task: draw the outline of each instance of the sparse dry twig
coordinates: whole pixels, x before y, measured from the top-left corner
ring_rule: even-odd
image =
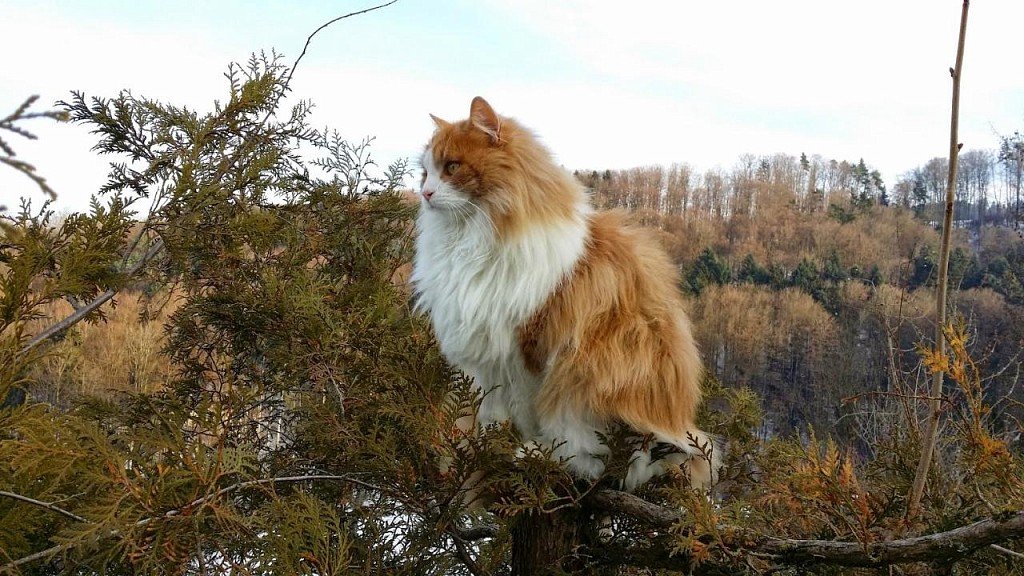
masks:
[[[968,556],[981,548],[1024,536],[1024,510],[1007,515],[987,518],[968,525],[942,532],[895,540],[866,543],[823,540],[805,540],[768,537],[748,531],[735,531],[731,544],[781,564],[792,566],[827,565],[858,567],[882,567],[897,564],[923,561],[952,560]],[[681,512],[648,502],[630,494],[609,490],[593,492],[588,499],[589,504],[602,510],[625,515],[657,528],[670,529],[682,519]],[[658,565],[664,567],[670,556],[668,549],[656,558]],[[689,566],[689,559],[679,557],[674,563],[678,567]]]
[[[84,523],[90,521],[78,515],[57,506],[53,503],[44,502],[30,497],[7,491],[0,490],[0,496],[17,500],[31,504],[60,514],[73,520]]]
[[[953,85],[949,154],[949,166],[946,193],[946,199],[936,296],[936,320],[935,345],[938,354],[945,354],[946,347],[943,331],[946,326],[946,312],[950,247],[956,185],[957,163],[959,149],[963,145],[958,142],[958,124],[960,87],[968,11],[970,2],[963,0],[955,68],[950,69]],[[922,449],[910,495],[907,514],[912,518],[918,514],[936,443],[941,406],[937,398],[941,396],[944,371],[935,371],[932,384],[927,424],[922,444]]]

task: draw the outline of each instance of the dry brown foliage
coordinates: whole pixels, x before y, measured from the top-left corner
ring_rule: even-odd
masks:
[[[107,320],[80,323],[59,342],[52,346],[41,360],[32,366],[31,378],[35,383],[32,392],[56,405],[67,405],[73,398],[85,395],[107,396],[118,391],[154,393],[167,381],[172,369],[168,357],[160,353],[165,341],[163,325],[176,307],[176,299],[165,295],[151,298],[140,292],[123,292],[103,309]],[[34,321],[28,330],[35,332],[72,313],[74,308],[67,302],[62,300],[45,305],[40,311],[45,315]]]

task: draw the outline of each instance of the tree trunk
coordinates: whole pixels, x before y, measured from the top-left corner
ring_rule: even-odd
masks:
[[[514,518],[511,529],[512,541],[511,576],[534,576],[546,574],[581,573],[584,564],[576,556],[576,552],[582,543],[584,524],[583,512],[578,508],[569,506],[551,513],[545,513],[535,510],[522,513]]]

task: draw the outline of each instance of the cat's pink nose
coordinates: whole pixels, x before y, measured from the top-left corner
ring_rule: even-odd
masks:
[[[429,201],[434,194],[435,192],[434,190],[422,189],[421,193],[424,199]]]

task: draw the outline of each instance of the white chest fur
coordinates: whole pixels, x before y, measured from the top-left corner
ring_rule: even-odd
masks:
[[[539,379],[526,370],[519,349],[516,330],[536,312],[569,273],[584,251],[586,238],[586,219],[582,212],[577,219],[533,229],[507,241],[498,241],[483,213],[457,220],[447,211],[423,208],[417,221],[418,239],[412,279],[418,296],[417,306],[429,314],[442,351],[450,362],[474,377],[476,383],[486,394],[479,416],[482,424],[511,418],[523,436],[530,437],[536,432],[536,421],[532,413],[532,401]]]

